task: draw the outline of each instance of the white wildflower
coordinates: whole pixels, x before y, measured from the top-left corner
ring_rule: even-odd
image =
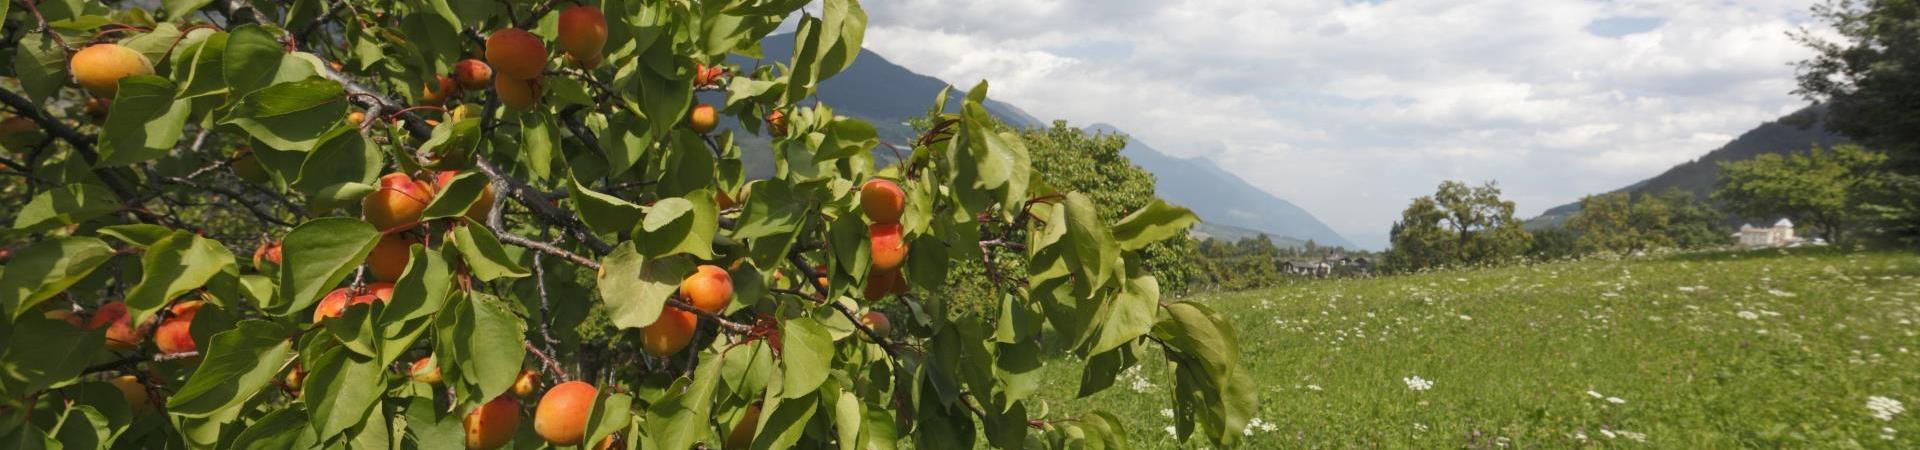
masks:
[[[1618,397],[1607,397],[1605,400],[1610,403],[1617,404],[1623,404],[1627,402],[1625,400]]]
[[[1164,408],[1160,410],[1160,413],[1163,417],[1172,418],[1174,414],[1173,410],[1169,408]]]
[[[1598,392],[1593,390],[1588,390],[1586,393],[1590,396],[1596,399],[1602,399],[1606,397]]]
[[[1647,439],[1647,435],[1643,433],[1622,430],[1615,432],[1622,437],[1637,442],[1645,442]]]
[[[1884,421],[1890,421],[1896,416],[1904,412],[1904,405],[1900,401],[1890,398],[1879,396],[1872,396],[1867,399],[1866,407],[1874,418]]]
[[[1474,319],[1470,316],[1465,314],[1460,314],[1459,318],[1464,321],[1470,321]]]
[[[1756,313],[1750,311],[1746,311],[1742,310],[1744,311],[1739,311],[1736,315],[1741,318],[1748,320],[1757,320],[1760,316]]]
[[[1174,438],[1178,438],[1178,432],[1176,426],[1170,425],[1165,427],[1165,431],[1169,434],[1170,437]]]
[[[1416,375],[1414,376],[1403,378],[1403,382],[1407,385],[1408,388],[1414,391],[1425,391],[1431,389],[1433,385],[1432,381],[1424,379]]]
[[[1796,294],[1789,292],[1776,289],[1769,289],[1768,294],[1778,297],[1792,297],[1796,296]]]
[[[1314,391],[1323,391],[1322,387],[1316,384],[1310,384],[1306,386],[1306,389]]]
[[[1425,432],[1429,430],[1429,427],[1423,424],[1419,423],[1415,423],[1413,426],[1416,432]]]
[[[1603,428],[1599,431],[1603,436],[1609,439],[1613,439],[1618,436],[1612,431]]]

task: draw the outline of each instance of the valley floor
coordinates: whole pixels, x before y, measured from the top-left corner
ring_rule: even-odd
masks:
[[[1920,256],[1900,253],[1807,250],[1696,254],[1617,261],[1596,260],[1358,280],[1331,280],[1275,289],[1199,297],[1236,323],[1246,364],[1262,391],[1258,419],[1245,430],[1250,448],[1554,448],[1581,447],[1669,448],[1920,448],[1920,410],[1920,377]],[[1171,448],[1171,375],[1165,362],[1143,353],[1146,363],[1100,395],[1074,400],[1079,376],[1071,364],[1048,364],[1043,392],[1056,418],[1090,407],[1109,411],[1126,422],[1137,448]],[[1198,435],[1187,447],[1206,447]]]

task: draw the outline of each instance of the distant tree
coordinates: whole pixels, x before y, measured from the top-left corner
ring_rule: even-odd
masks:
[[[1636,201],[1625,191],[1604,194],[1585,196],[1580,203],[1580,210],[1567,219],[1567,227],[1576,233],[1575,250],[1581,253],[1603,252],[1625,254],[1654,248],[1673,246],[1666,233],[1669,216],[1667,207],[1659,198],[1644,196]]]
[[[1566,258],[1578,255],[1575,242],[1577,237],[1573,231],[1564,226],[1550,226],[1528,231],[1531,235],[1530,246],[1526,254],[1531,260],[1546,261]]]
[[[1805,153],[1759,155],[1752,160],[1721,163],[1721,175],[1712,196],[1737,214],[1752,216],[1784,216],[1810,226],[1829,241],[1840,242],[1849,230],[1871,215],[1872,207],[1867,201],[1883,191],[1885,155],[1863,150],[1856,146],[1845,145],[1826,149],[1815,147]]]
[[[1664,203],[1668,211],[1666,234],[1673,246],[1684,249],[1712,248],[1732,244],[1732,239],[1724,224],[1725,214],[1712,204],[1687,191],[1676,188],[1670,188],[1654,195],[1660,202]]]
[[[1393,249],[1387,253],[1387,265],[1395,270],[1410,270],[1449,265],[1468,265],[1500,262],[1520,255],[1529,248],[1531,236],[1514,215],[1514,203],[1501,199],[1499,189],[1493,181],[1475,188],[1456,180],[1442,182],[1434,195],[1415,199],[1391,230]]]
[[[1828,104],[1827,126],[1856,141],[1887,153],[1890,159],[1882,191],[1870,197],[1864,208],[1884,235],[1913,244],[1920,244],[1920,198],[1920,0],[1830,0],[1813,8],[1814,17],[1830,25],[1840,38],[1829,41],[1827,32],[1802,31],[1794,37],[1816,51],[1816,56],[1798,63],[1798,95]]]

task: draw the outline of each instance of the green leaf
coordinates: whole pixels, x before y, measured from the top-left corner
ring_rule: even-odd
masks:
[[[1105,319],[1100,321],[1101,325],[1089,354],[1102,353],[1133,341],[1146,334],[1153,325],[1159,297],[1159,287],[1156,279],[1139,265],[1138,260],[1128,260],[1126,283],[1121,286],[1121,290],[1109,305]]]
[[[1112,233],[1123,251],[1134,251],[1145,247],[1149,244],[1184,234],[1198,219],[1191,211],[1183,207],[1169,205],[1159,198],[1154,198],[1152,202],[1127,216],[1113,226]]]
[[[286,53],[274,30],[262,25],[248,24],[234,28],[230,33],[222,60],[224,64],[223,77],[230,87],[229,97],[233,99],[240,99],[272,83]]]
[[[189,103],[175,98],[176,85],[171,81],[154,75],[138,75],[122,78],[102,132],[99,148],[101,154],[98,166],[106,167],[127,165],[149,161],[164,156],[179,143],[191,109]]]
[[[436,323],[436,355],[444,376],[452,383],[457,381],[473,389],[461,389],[461,398],[468,401],[485,401],[500,395],[509,389],[520,372],[526,353],[523,340],[526,325],[501,299],[482,293],[474,292],[463,301],[449,302],[448,311],[442,312]]]
[[[395,324],[429,316],[442,309],[449,296],[452,285],[452,276],[449,262],[441,252],[428,250],[417,244],[410,248],[409,265],[395,284],[392,298],[383,310],[379,321],[383,324]]]
[[[359,202],[365,196],[355,187],[375,185],[384,161],[377,146],[366,136],[349,127],[341,127],[322,138],[312,151],[306,155],[293,186],[310,199],[309,206],[316,211],[328,211],[346,208]]]
[[[482,196],[491,184],[491,179],[483,173],[476,171],[468,171],[457,175],[445,186],[439,186],[436,195],[424,211],[422,216],[423,220],[464,215]]]
[[[584,442],[592,442],[597,443],[607,436],[617,432],[626,430],[632,421],[632,409],[633,397],[624,393],[611,393],[606,390],[601,390],[598,395],[589,415],[588,420],[589,427]]]
[[[642,252],[652,257],[658,257],[684,253],[700,259],[713,259],[712,245],[714,234],[718,229],[718,211],[711,192],[706,190],[695,190],[684,197],[663,199],[656,202],[648,213],[636,235],[636,240],[642,243]]]
[[[709,360],[699,366],[693,375],[691,383],[683,390],[671,390],[669,395],[649,407],[644,424],[649,425],[648,434],[655,444],[652,448],[691,448],[695,442],[712,441],[712,432],[709,424],[715,388],[719,379],[718,373],[726,354],[720,354],[721,361]]]
[[[184,231],[177,231],[171,237],[163,239],[148,249],[142,257],[142,273],[140,281],[127,293],[125,303],[136,323],[141,323],[170,300],[205,285],[222,271],[235,266],[234,257],[226,247],[215,241]]]
[[[810,317],[797,317],[784,321],[781,328],[782,350],[781,360],[783,377],[782,397],[789,399],[801,398],[815,392],[832,372],[831,362],[834,352],[832,339],[826,327]]]
[[[824,23],[822,41],[829,46],[822,51],[816,64],[817,79],[824,80],[851,66],[855,59],[861,51],[868,19],[866,13],[857,0],[824,0],[823,5]]]
[[[279,283],[279,303],[266,308],[281,315],[303,310],[312,305],[327,291],[335,287],[363,262],[381,235],[371,225],[357,219],[333,217],[313,220],[298,226],[283,239],[283,253]]]
[[[212,3],[212,0],[163,0],[162,3],[169,18],[174,19],[180,19],[188,17],[194,12]]]
[[[503,278],[519,278],[529,276],[531,271],[520,266],[485,225],[474,222],[470,219],[463,219],[469,222],[467,226],[455,227],[453,242],[460,251],[468,266],[477,277],[484,281],[491,281]]]
[[[682,258],[661,258],[647,259],[636,250],[632,241],[622,243],[601,260],[603,273],[597,284],[602,302],[613,325],[620,328],[639,328],[652,324],[665,306],[665,300],[678,290],[678,285],[693,269],[693,265]]]
[[[23,89],[34,102],[43,104],[67,82],[68,56],[66,50],[42,33],[20,33],[13,62],[15,74],[19,80]]]
[[[744,207],[740,221],[732,236],[736,239],[749,239],[793,232],[805,218],[811,202],[795,191],[792,185],[781,179],[769,179],[756,181],[748,185],[747,190],[751,192]]]
[[[13,229],[28,232],[37,232],[82,222],[118,211],[122,208],[118,198],[109,190],[102,186],[91,184],[70,184],[56,189],[49,189],[38,194],[18,212],[13,224]]]
[[[100,234],[117,239],[129,245],[143,248],[152,246],[160,240],[172,235],[174,230],[159,225],[147,224],[127,224],[103,227],[97,230]]]
[[[440,162],[446,167],[457,167],[470,164],[484,140],[481,131],[482,120],[457,120],[443,123],[435,126],[428,140],[422,144],[416,153]]]
[[[272,411],[254,422],[233,439],[231,448],[237,450],[268,450],[302,448],[311,448],[319,439],[312,428],[308,426],[308,418],[304,408],[297,404],[292,404],[285,408]]]
[[[554,157],[559,152],[558,131],[544,114],[527,113],[520,115],[521,135],[519,156],[523,159],[535,180],[545,180],[551,177]]]
[[[622,175],[644,157],[647,149],[654,143],[652,129],[630,110],[623,109],[613,113],[607,120],[607,125],[598,135],[601,148],[609,165],[609,177]]]
[[[1081,279],[1076,284],[1076,292],[1084,292],[1106,284],[1116,271],[1114,265],[1120,258],[1119,249],[1110,231],[1099,218],[1098,211],[1090,198],[1078,192],[1067,193],[1064,203],[1067,233],[1065,243],[1069,245],[1070,266],[1076,265]]]
[[[672,145],[667,147],[662,164],[662,173],[659,182],[655,187],[657,193],[664,197],[673,197],[682,196],[713,185],[715,178],[715,162],[713,153],[702,138],[684,130],[677,130],[672,136]]]
[[[89,237],[62,237],[36,243],[21,250],[9,259],[0,274],[0,310],[11,311],[9,319],[17,319],[40,303],[56,295],[85,278],[114,255],[114,250],[101,240]]]
[[[306,368],[310,372],[302,386],[302,397],[312,411],[311,423],[323,440],[344,433],[347,429],[358,426],[369,418],[369,414],[386,387],[387,372],[377,360],[350,351],[345,347],[334,347],[315,359],[310,360]]]
[[[176,79],[184,77],[183,87],[178,96],[185,99],[228,93],[228,86],[224,78],[225,50],[230,34],[205,28],[190,31],[179,46],[179,54],[188,57],[175,56],[173,73]]]
[[[0,390],[16,397],[44,389],[77,376],[99,355],[104,341],[103,332],[81,329],[61,320],[49,319],[34,314],[20,317],[12,323],[12,337],[21,339],[18,345],[5,345],[5,355],[0,358],[0,375],[5,375]]]
[[[591,190],[585,185],[575,180],[569,194],[583,222],[597,233],[607,234],[630,230],[646,215],[642,207],[617,197]]]
[[[234,329],[215,334],[203,354],[203,360],[181,389],[170,398],[167,405],[169,412],[184,417],[203,418],[241,404],[251,398],[270,382],[292,358],[292,342],[289,338],[295,331],[265,320],[247,320],[239,323]]]
[[[274,84],[245,95],[221,123],[238,126],[263,143],[276,149],[288,151],[307,151],[313,148],[329,130],[343,123],[340,119],[347,113],[347,103],[341,83],[317,77],[298,81]]]
[[[878,145],[879,141],[876,129],[869,122],[842,117],[835,117],[825,129],[825,139],[812,159],[816,163],[862,154]]]

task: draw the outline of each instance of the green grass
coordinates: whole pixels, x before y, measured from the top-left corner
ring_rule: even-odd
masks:
[[[1903,412],[1886,421],[1872,417],[1868,397],[1883,396],[1920,410],[1920,258],[1910,254],[1816,250],[1698,254],[1616,261],[1597,260],[1359,280],[1327,280],[1274,289],[1196,297],[1232,319],[1239,331],[1244,363],[1260,387],[1259,417],[1271,430],[1252,430],[1248,448],[1539,448],[1594,447],[1687,448],[1920,448],[1920,411]],[[1151,353],[1136,376],[1124,375],[1112,390],[1077,400],[1078,365],[1059,360],[1046,365],[1044,395],[1056,418],[1090,407],[1119,415],[1139,448],[1176,448],[1168,433],[1171,375],[1164,361]],[[1433,382],[1429,390],[1413,391],[1403,379],[1415,376]],[[1204,447],[1205,440],[1197,435],[1188,447]]]

